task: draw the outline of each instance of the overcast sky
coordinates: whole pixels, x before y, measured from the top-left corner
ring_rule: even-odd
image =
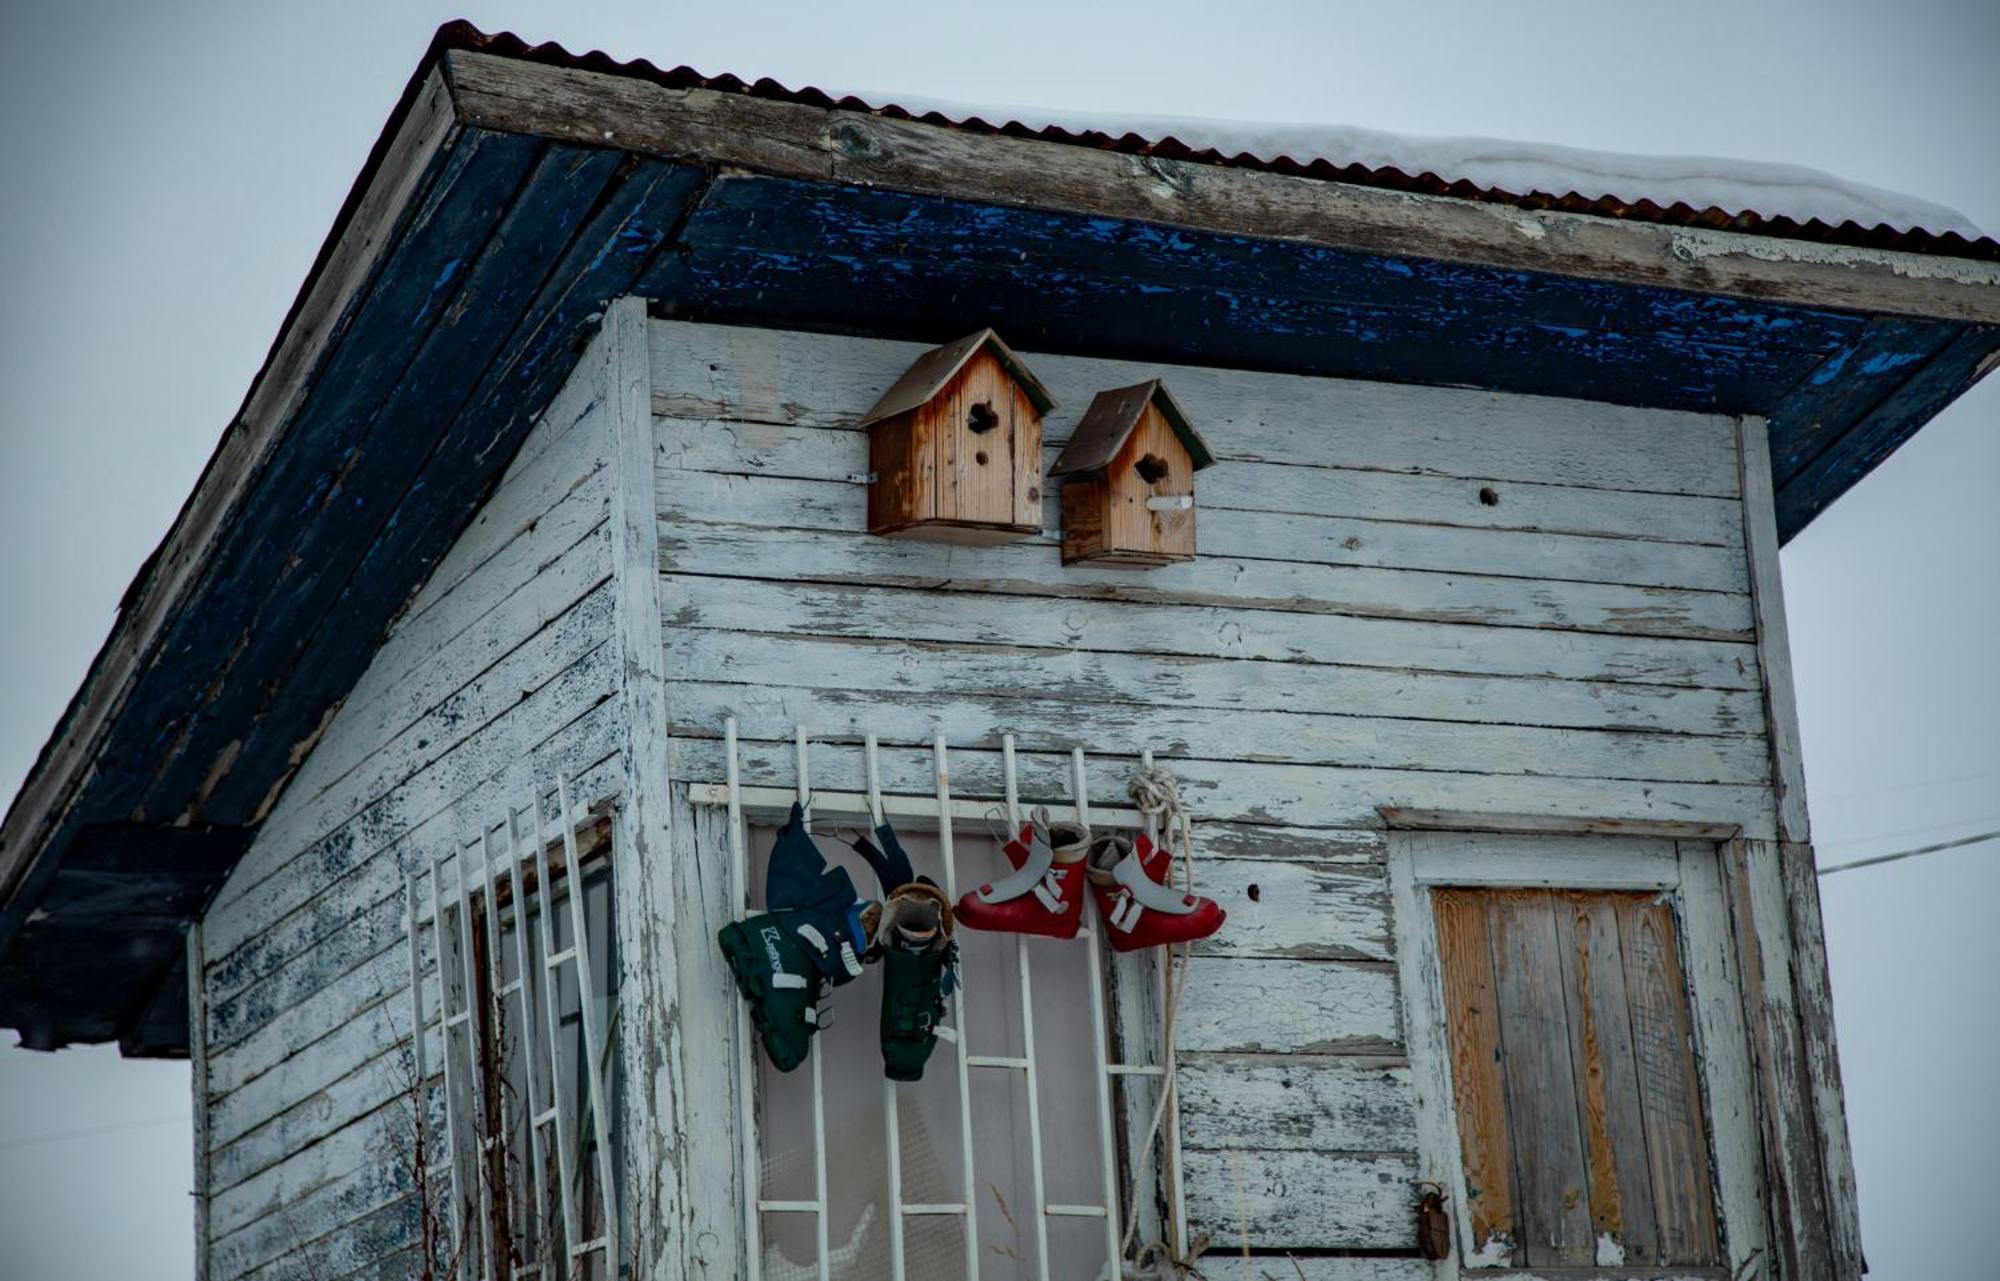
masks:
[[[1791,161],[1922,196],[2000,229],[2000,4],[1991,0],[1474,4],[1050,4],[665,4],[386,3],[26,4],[5,0],[0,40],[0,602],[0,794],[22,778],[108,628],[120,591],[165,530],[249,384],[347,189],[437,23],[456,16],[585,49],[816,86],[1105,111],[1344,123],[1412,133],[1497,135],[1605,149]],[[2000,827],[2000,514],[2000,379],[1950,410],[1787,549],[1785,567],[1815,833],[1824,863]],[[1823,884],[1868,1254],[1877,1279],[1908,1281],[1992,1276],[1983,1204],[2000,1178],[2000,1109],[1991,1086],[2000,950],[1989,909],[2000,897],[2000,843],[1829,877]],[[0,1278],[174,1278],[191,1272],[186,1067],[121,1061],[102,1049],[41,1056],[0,1048]]]

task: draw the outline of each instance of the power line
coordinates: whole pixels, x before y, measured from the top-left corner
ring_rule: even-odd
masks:
[[[1824,849],[1876,844],[1883,841],[1911,837],[1924,837],[1940,831],[1975,824],[2000,821],[2000,813],[1990,813],[1985,815],[1968,815],[1961,818],[1918,826],[1877,832],[1870,835],[1818,843],[1818,848]]]
[[[1818,869],[1817,875],[1823,877],[1834,873],[1906,859],[1989,841],[2000,838],[2000,829],[1953,840],[1832,865]]]
[[[189,1118],[183,1114],[80,1129],[35,1135],[0,1141],[0,1151],[41,1144],[95,1137],[172,1124],[189,1124]]]

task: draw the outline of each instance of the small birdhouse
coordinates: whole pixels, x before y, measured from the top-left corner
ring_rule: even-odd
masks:
[[[1097,394],[1052,468],[1049,479],[1062,481],[1063,563],[1144,569],[1195,557],[1194,473],[1212,464],[1213,455],[1162,382],[1157,380]]]
[[[1051,395],[992,329],[986,329],[922,355],[860,421],[870,434],[871,482],[868,505],[870,532],[968,545],[994,545],[1032,537],[1042,528],[1041,416],[1055,406]]]

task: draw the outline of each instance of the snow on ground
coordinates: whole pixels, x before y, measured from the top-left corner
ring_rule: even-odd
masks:
[[[980,120],[997,127],[1013,122],[1032,130],[1055,126],[1073,132],[1099,131],[1115,137],[1130,133],[1155,142],[1171,137],[1197,150],[1213,149],[1228,157],[1246,154],[1266,162],[1283,158],[1398,169],[1413,176],[1425,173],[1517,194],[1578,195],[1593,200],[1607,195],[1629,204],[1649,200],[1664,207],[1678,203],[1776,217],[1921,230],[1939,234],[1954,231],[1974,240],[1983,234],[1967,217],[1950,208],[1799,165],[1694,156],[1619,154],[1558,145],[1475,137],[1427,137],[1338,125],[1272,124],[1166,116],[1137,116],[959,103],[896,94],[858,93],[853,96],[876,105],[893,102],[919,116],[934,111],[953,121]]]

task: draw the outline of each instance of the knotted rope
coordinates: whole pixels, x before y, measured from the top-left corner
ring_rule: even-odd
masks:
[[[1194,893],[1191,825],[1172,774],[1156,764],[1143,764],[1128,784],[1128,794],[1143,817],[1147,834],[1168,851],[1170,861],[1179,865],[1182,893]],[[1192,945],[1168,946],[1163,981],[1165,1067],[1160,1094],[1146,1134],[1137,1151],[1142,1155],[1152,1151],[1176,1092],[1177,1013],[1185,983],[1185,973]],[[1120,1260],[1131,1259],[1133,1268],[1124,1269],[1127,1277],[1166,1277],[1168,1267],[1178,1277],[1192,1270],[1194,1258],[1178,1258],[1170,1244],[1158,1241],[1146,1243],[1134,1256],[1138,1220],[1139,1182],[1135,1177],[1126,1208],[1126,1226]]]

